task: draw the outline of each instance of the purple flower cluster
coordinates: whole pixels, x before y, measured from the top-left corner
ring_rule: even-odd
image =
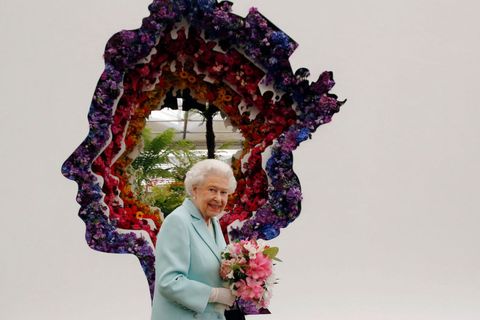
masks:
[[[260,238],[268,240],[279,236],[280,230],[297,218],[300,213],[302,196],[300,183],[293,170],[293,158],[292,151],[296,149],[300,143],[310,138],[312,133],[322,124],[330,122],[333,114],[339,111],[340,106],[344,103],[337,100],[335,95],[327,93],[334,85],[332,72],[323,72],[318,80],[310,85],[303,80],[297,75],[297,85],[292,87],[291,96],[297,103],[297,124],[291,127],[279,137],[272,147],[271,156],[268,160],[265,169],[271,180],[268,202],[262,208],[258,209],[255,215],[244,223],[241,228],[232,229],[230,235],[234,239],[241,239]],[[303,77],[308,74],[308,70],[302,68]]]
[[[246,220],[240,228],[232,228],[230,232],[230,237],[234,239],[255,239],[259,238],[269,240],[277,237],[280,233],[280,229],[284,228],[297,218],[300,213],[302,196],[300,182],[293,170],[293,155],[291,151],[285,151],[280,141],[272,147],[271,157],[267,160],[266,171],[271,180],[269,188],[269,198],[265,205],[258,209],[251,219]]]
[[[248,301],[240,298],[236,300],[235,307],[242,311],[243,313],[247,315],[262,314],[271,314],[268,310],[264,308],[258,309],[253,301]]]
[[[268,175],[271,180],[268,201],[264,206],[259,209],[253,217],[244,222],[241,228],[233,228],[230,232],[231,239],[241,239],[260,238],[268,240],[279,236],[280,230],[297,218],[300,213],[302,196],[300,183],[293,170],[293,158],[292,151],[296,149],[300,143],[310,138],[312,133],[322,124],[330,122],[334,113],[338,112],[340,107],[344,102],[338,101],[336,96],[327,92],[334,86],[333,75],[330,71],[321,74],[318,80],[310,85],[304,78],[309,73],[307,69],[297,70],[296,84],[291,87],[291,96],[297,103],[297,124],[291,127],[279,137],[272,147],[272,151],[265,168]]]

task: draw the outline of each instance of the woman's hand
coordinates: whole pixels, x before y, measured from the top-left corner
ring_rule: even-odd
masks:
[[[224,288],[212,288],[211,294],[210,295],[209,302],[219,303],[228,306],[232,306],[235,300],[235,296],[232,293],[230,289]]]

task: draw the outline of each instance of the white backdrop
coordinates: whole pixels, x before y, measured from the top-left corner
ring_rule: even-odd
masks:
[[[401,320],[475,320],[480,318],[480,208],[478,197],[480,174],[480,135],[478,97],[480,90],[480,40],[479,2],[474,0],[364,0],[310,1],[238,0],[234,5],[237,13],[244,14],[252,4],[301,45],[291,58],[294,69],[304,66],[311,70],[313,81],[324,69],[333,70],[337,84],[333,92],[349,100],[333,121],[316,132],[313,139],[302,144],[295,154],[295,167],[303,185],[304,197],[302,215],[273,242],[280,247],[282,262],[277,269],[280,279],[271,304],[272,315],[248,317],[252,319]],[[150,303],[146,281],[135,256],[101,254],[88,248],[84,239],[84,223],[77,217],[76,184],[60,176],[60,165],[86,136],[88,127],[86,116],[97,80],[103,69],[102,55],[107,39],[118,30],[138,28],[147,11],[148,0],[19,1],[0,0],[0,69],[1,209],[0,318],[8,320],[39,319],[149,319]]]

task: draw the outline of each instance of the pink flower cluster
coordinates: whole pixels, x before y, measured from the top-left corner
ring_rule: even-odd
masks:
[[[230,243],[222,254],[222,261],[220,271],[221,278],[226,281],[235,296],[244,301],[252,302],[257,309],[266,308],[270,302],[272,287],[275,281],[273,270],[273,261],[277,252],[278,248],[268,246],[264,240],[244,240]]]

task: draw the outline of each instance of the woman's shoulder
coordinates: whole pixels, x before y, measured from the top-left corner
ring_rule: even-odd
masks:
[[[190,222],[190,218],[188,212],[189,211],[182,207],[182,205],[178,207],[167,216],[160,227],[159,234],[162,237],[168,237],[177,236],[181,234],[188,233]]]

